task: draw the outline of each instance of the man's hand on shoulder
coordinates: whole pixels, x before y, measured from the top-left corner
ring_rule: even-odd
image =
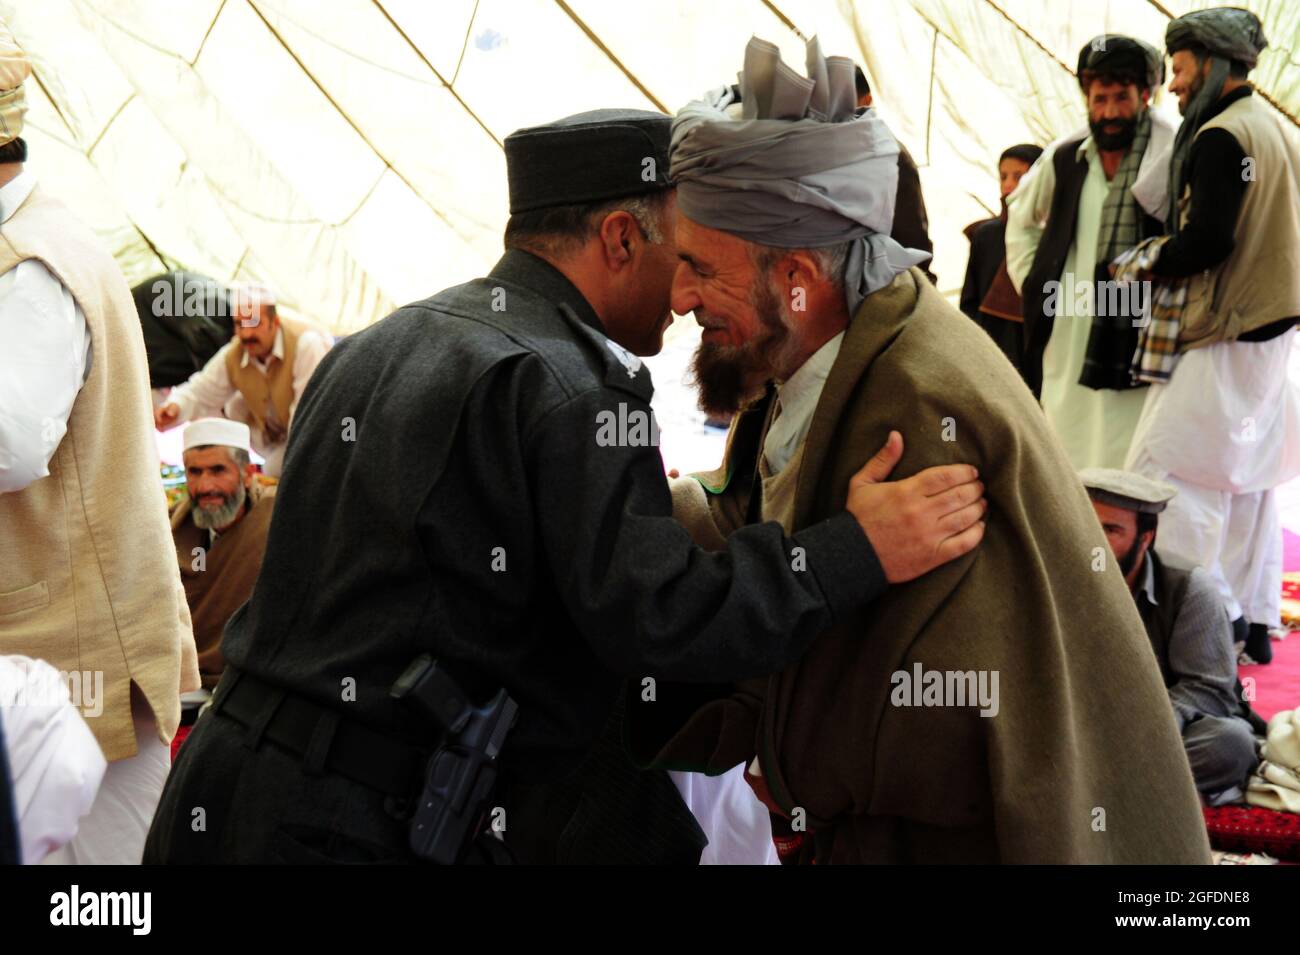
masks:
[[[904,452],[902,434],[892,430],[885,444],[850,481],[846,507],[858,521],[876,553],[889,583],[901,583],[915,578],[974,549],[983,537],[988,504],[983,497],[984,487],[974,466],[961,464],[932,467],[904,480],[886,481]]]

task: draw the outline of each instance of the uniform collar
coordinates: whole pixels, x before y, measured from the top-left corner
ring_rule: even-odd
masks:
[[[283,361],[284,357],[284,346],[283,323],[277,329],[272,351],[271,358]],[[259,359],[253,359],[247,350],[241,347],[241,368],[246,368],[251,360],[255,361],[259,368],[265,369],[269,364],[269,360]]]
[[[9,220],[30,195],[36,184],[36,180],[31,173],[24,171],[0,189],[0,222],[4,222]]]
[[[530,289],[557,306],[568,305],[582,322],[606,337],[605,328],[594,310],[576,286],[556,268],[538,256],[519,250],[507,250],[489,274],[489,278],[499,279]]]

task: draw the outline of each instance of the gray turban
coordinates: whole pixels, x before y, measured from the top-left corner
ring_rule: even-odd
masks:
[[[1201,90],[1189,101],[1182,124],[1177,132],[1171,158],[1170,179],[1171,201],[1168,226],[1175,235],[1180,230],[1178,202],[1184,186],[1184,172],[1194,136],[1206,119],[1206,113],[1219,98],[1232,61],[1240,61],[1249,70],[1256,66],[1259,53],[1268,45],[1259,20],[1254,13],[1242,8],[1222,7],[1194,11],[1171,21],[1166,29],[1166,46],[1170,54],[1198,46],[1208,51],[1211,66]]]
[[[673,122],[670,151],[670,176],[677,185],[677,207],[690,220],[760,245],[783,248],[818,248],[853,242],[845,283],[850,314],[855,312],[865,296],[889,284],[897,274],[928,259],[929,253],[904,247],[890,238],[898,179],[898,143],[872,108],[857,110],[853,61],[842,57],[823,58],[816,37],[807,44],[807,78],[798,75],[781,61],[777,46],[754,37],[748,43],[738,91],[721,87],[682,108]],[[739,97],[741,116],[730,116]]]
[[[1221,7],[1194,11],[1171,21],[1166,30],[1166,46],[1171,54],[1194,46],[1204,47],[1211,55],[1244,63],[1248,71],[1255,68],[1259,53],[1269,45],[1263,33],[1261,22],[1254,13],[1243,8]]]

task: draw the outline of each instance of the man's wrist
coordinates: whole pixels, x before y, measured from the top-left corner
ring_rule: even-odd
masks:
[[[793,534],[793,540],[806,551],[808,568],[815,576],[832,615],[839,618],[865,606],[881,595],[888,586],[884,570],[875,551],[858,521],[849,511],[843,513]]]

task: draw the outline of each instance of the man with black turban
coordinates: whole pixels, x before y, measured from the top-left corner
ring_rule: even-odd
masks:
[[[890,239],[899,147],[873,110],[854,111],[851,60],[822,56],[815,40],[808,44],[806,78],[782,63],[776,46],[753,38],[745,53],[739,116],[729,89],[717,90],[681,109],[672,128],[671,174],[677,185],[675,312],[692,312],[705,330],[694,366],[706,408],[736,413],[720,468],[673,482],[675,510],[704,546],[721,548],[762,521],[777,521],[791,534],[840,510],[847,480],[884,440],[900,448],[906,472],[952,461],[977,461],[989,502],[981,548],[832,622],[801,658],[767,678],[708,688],[660,684],[655,700],[629,701],[630,743],[649,763],[722,772],[744,763],[751,786],[774,814],[782,856],[817,862],[1069,862],[1208,862],[1208,844],[1192,778],[1145,632],[1080,482],[1022,382],[990,338],[932,288],[913,254]]]
[[[1287,373],[1300,308],[1300,159],[1269,107],[1246,78],[1267,43],[1256,15],[1238,7],[1194,11],[1169,23],[1165,40],[1172,57],[1172,83],[1183,117],[1171,160],[1169,238],[1158,248],[1151,269],[1156,280],[1179,287],[1187,302],[1170,337],[1169,372],[1151,386],[1126,467],[1179,488],[1162,523],[1162,550],[1183,562],[1205,567],[1215,579],[1250,658],[1264,664],[1272,658],[1268,630],[1279,625],[1283,543],[1273,488],[1300,473],[1300,398]]]
[[[1163,179],[1174,129],[1148,106],[1152,90],[1162,81],[1164,65],[1160,52],[1140,40],[1107,33],[1084,45],[1078,59],[1078,79],[1088,109],[1088,127],[1051,146],[1008,200],[1006,243],[1008,274],[1023,300],[1025,351],[1020,368],[1076,468],[1095,466],[1120,467],[1142,408],[1144,390],[1133,387],[1129,367],[1136,342],[1132,304],[1113,295],[1108,266],[1117,254],[1162,231],[1164,188],[1153,180]]]

